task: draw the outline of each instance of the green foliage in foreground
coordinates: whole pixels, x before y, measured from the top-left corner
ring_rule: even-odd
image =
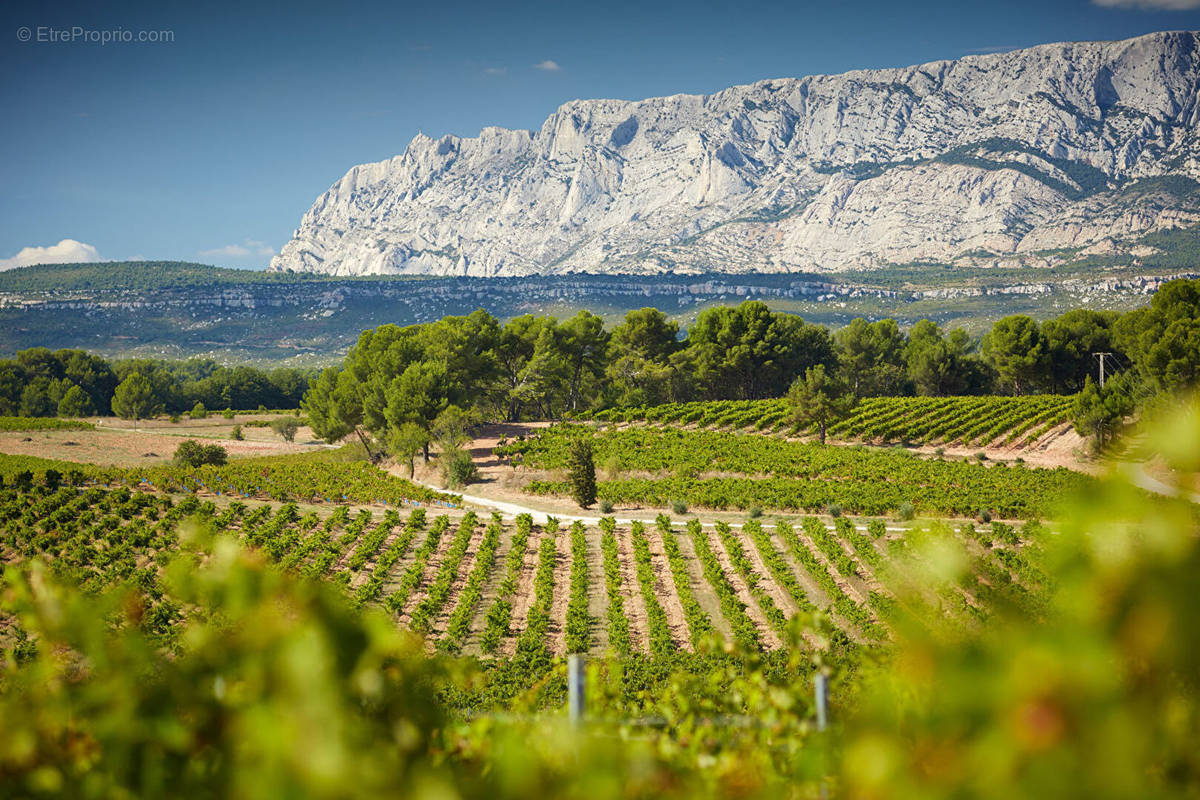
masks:
[[[0,432],[26,431],[65,430],[94,430],[94,424],[76,419],[63,419],[52,417],[18,417],[6,416],[0,418]]]

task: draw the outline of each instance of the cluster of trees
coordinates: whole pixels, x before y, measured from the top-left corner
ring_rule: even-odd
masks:
[[[757,399],[783,396],[815,367],[813,392],[826,397],[843,386],[853,396],[1067,393],[1085,390],[1095,365],[1094,352],[1113,353],[1110,364],[1129,375],[1113,385],[1128,393],[1173,391],[1196,383],[1200,360],[1200,281],[1175,281],[1162,288],[1148,307],[1124,314],[1078,309],[1042,323],[1022,315],[1002,318],[980,339],[924,319],[905,332],[895,320],[856,320],[835,332],[754,301],[705,310],[686,332],[656,308],[634,310],[609,330],[598,316],[584,310],[565,320],[524,314],[503,324],[483,310],[406,328],[388,324],[363,333],[341,367],[328,369],[315,379],[304,403],[315,434],[331,441],[356,433],[370,449],[373,441],[410,458],[437,440],[440,415],[477,419],[557,418],[567,413],[616,405],[642,405],[712,399]]]
[[[18,352],[15,358],[0,361],[0,415],[40,417],[53,416],[73,417],[114,414],[141,419],[157,413],[182,413],[200,405],[209,409],[298,408],[313,374],[309,371],[290,368],[263,370],[247,366],[225,367],[208,358],[177,361],[138,359],[111,361],[82,350],[50,350],[46,348],[34,348]]]
[[[754,301],[704,311],[686,332],[656,308],[635,309],[611,330],[586,310],[566,320],[524,314],[503,325],[484,311],[409,328],[387,326],[365,332],[341,369],[323,373],[321,391],[311,395],[318,408],[334,409],[332,434],[368,431],[392,448],[410,456],[436,439],[447,449],[457,449],[464,437],[447,436],[442,412],[451,414],[450,431],[460,430],[463,417],[496,419],[551,418],[583,409],[714,399],[756,399],[781,396],[793,389],[799,407],[814,388],[794,386],[813,369],[819,400],[817,413],[801,408],[797,417],[822,424],[853,405],[829,399],[844,391],[854,396],[1080,393],[1080,429],[1103,443],[1138,403],[1156,394],[1174,393],[1200,383],[1200,281],[1179,280],[1166,284],[1146,307],[1125,313],[1076,309],[1042,323],[1022,314],[999,319],[985,335],[976,339],[962,329],[944,330],[931,320],[921,320],[905,332],[894,319],[871,321],[859,318],[835,332]],[[1102,389],[1092,378],[1098,352],[1108,353],[1111,380]],[[819,406],[832,403],[832,415]]]

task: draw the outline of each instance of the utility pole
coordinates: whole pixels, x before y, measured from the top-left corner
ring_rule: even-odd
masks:
[[[1099,361],[1099,384],[1101,389],[1103,389],[1105,382],[1105,358],[1114,355],[1110,352],[1097,352],[1092,354],[1097,357]]]

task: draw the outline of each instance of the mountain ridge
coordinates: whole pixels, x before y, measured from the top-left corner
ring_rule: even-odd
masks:
[[[706,95],[680,94],[642,100],[573,100],[559,106],[536,132],[485,127],[477,137],[419,135],[394,159],[355,166],[316,200],[270,269],[344,275],[384,274],[501,275],[596,273],[836,271],[926,261],[1047,265],[1069,250],[1082,253],[1158,229],[1200,226],[1200,136],[1200,33],[1164,32],[1116,42],[1060,43],[897,68],[759,81]],[[1130,195],[1127,188],[1166,177],[1194,182]]]

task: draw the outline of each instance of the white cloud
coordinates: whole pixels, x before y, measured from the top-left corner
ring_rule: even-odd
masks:
[[[500,76],[505,75],[508,71],[506,67],[485,67],[483,70],[484,74],[492,76]]]
[[[1136,8],[1144,10],[1181,10],[1200,9],[1200,0],[1092,0],[1093,4],[1105,7]]]
[[[561,69],[560,65],[555,61],[547,59],[540,62],[534,65],[534,68],[542,71],[553,72],[560,71]]]
[[[63,239],[56,244],[44,247],[24,247],[14,257],[0,260],[0,270],[5,270],[39,264],[96,262],[100,260],[98,252],[94,246],[71,239]]]
[[[274,249],[268,246],[263,242],[255,240],[247,240],[242,244],[231,244],[216,248],[199,251],[198,256],[204,258],[243,258],[251,256],[258,256],[263,257],[276,255]]]

